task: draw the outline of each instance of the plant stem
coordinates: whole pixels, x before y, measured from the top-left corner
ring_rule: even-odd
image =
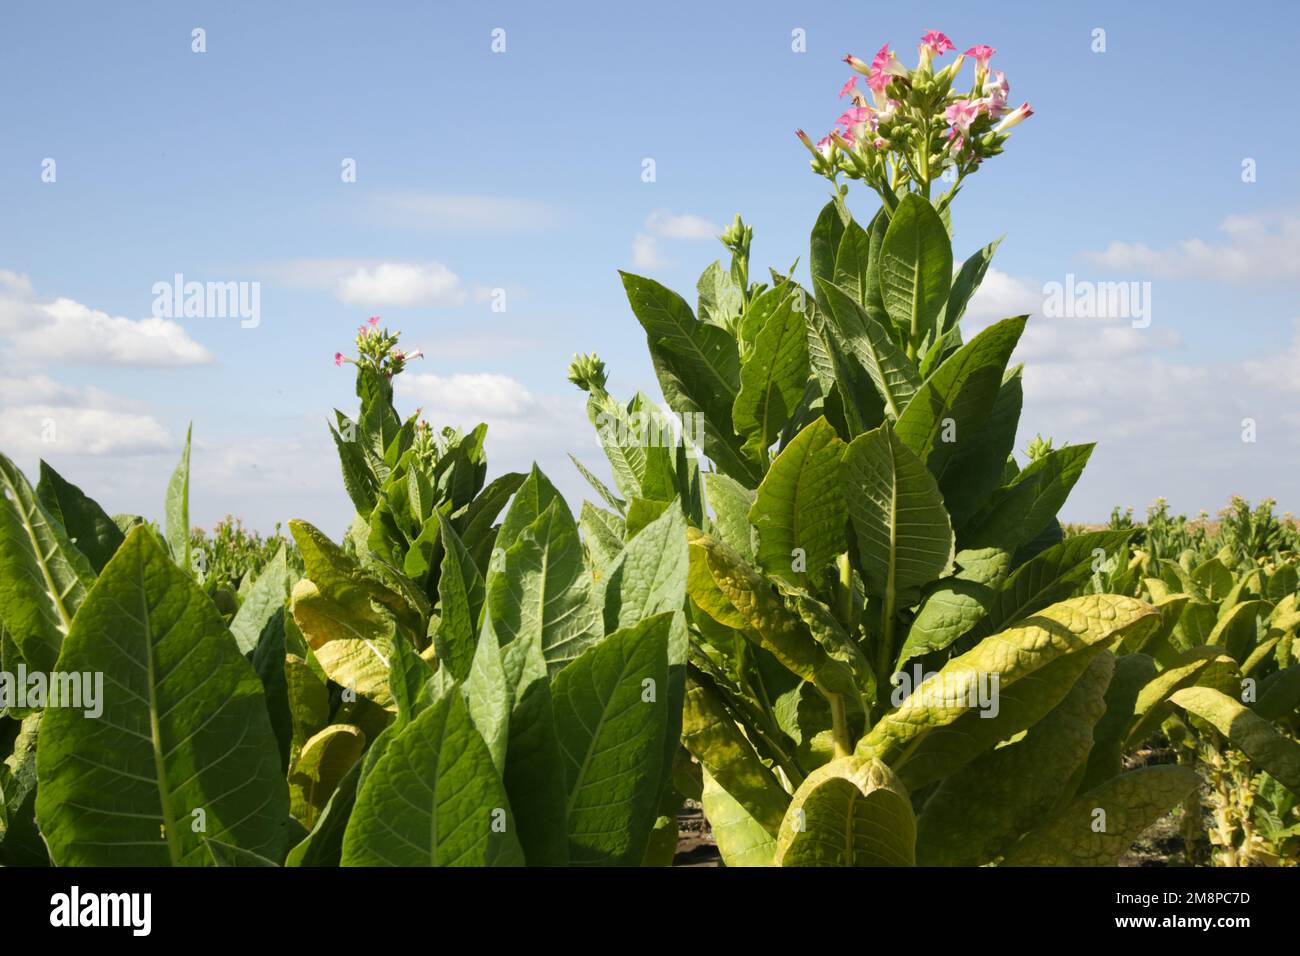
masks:
[[[852,752],[853,744],[850,735],[844,701],[842,695],[829,693],[825,695],[829,703],[832,719],[832,730],[835,758],[847,757]]]

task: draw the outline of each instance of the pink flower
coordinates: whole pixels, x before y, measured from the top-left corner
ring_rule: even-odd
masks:
[[[336,367],[341,367],[345,360],[343,354],[340,352],[335,352],[334,360]]]
[[[837,125],[843,126],[846,130],[850,131],[863,124],[868,122],[871,118],[871,111],[866,107],[859,107],[855,106],[848,109],[838,118]]]
[[[853,76],[845,83],[839,92],[838,97],[842,98],[847,95],[856,88],[857,77]]]
[[[944,115],[946,120],[950,126],[949,137],[953,138],[959,135],[964,138],[969,132],[970,126],[978,117],[980,113],[980,104],[969,100],[956,100],[946,108]]]
[[[933,55],[943,55],[946,51],[956,49],[951,40],[942,33],[938,31],[931,30],[924,34],[921,40],[923,46],[929,48]]]
[[[422,358],[424,354],[421,349],[417,349],[404,355],[403,357],[407,362],[418,358]]]
[[[980,44],[973,46],[965,52],[964,56],[972,56],[976,58],[977,68],[981,70],[986,69],[989,59],[996,53],[995,49],[987,45]]]
[[[986,95],[984,100],[982,100],[991,118],[998,119],[1006,112],[1007,97],[1009,92],[1009,85],[1003,72],[995,71],[990,78],[986,78],[982,88]]]
[[[1009,130],[1033,114],[1033,111],[1027,101],[1007,115],[995,129],[996,133],[1003,133]]]
[[[908,77],[908,72],[888,48],[888,44],[884,44],[874,57],[869,69],[868,87],[874,92],[882,93],[894,77]]]
[[[365,324],[358,326],[358,334],[363,337],[367,335],[369,331],[369,327]]]
[[[372,316],[368,318],[367,323],[372,327],[377,326],[380,320],[380,316]]]

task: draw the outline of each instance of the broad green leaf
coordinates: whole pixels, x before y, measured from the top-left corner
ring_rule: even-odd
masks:
[[[828,310],[820,307],[809,297],[805,297],[809,365],[819,389],[826,397],[824,401],[829,416],[847,429],[843,437],[849,438],[875,427],[885,419],[885,402],[868,372],[851,353],[852,343],[844,338]]]
[[[1099,651],[1135,628],[1155,628],[1159,614],[1143,601],[1112,595],[1088,595],[1055,604],[1011,628],[983,640],[971,650],[948,661],[940,671],[924,680],[893,710],[886,714],[857,745],[857,752],[885,759],[913,791],[958,769],[984,750],[1032,725],[1060,703]]]
[[[309,831],[313,828],[343,777],[360,758],[366,743],[365,733],[349,724],[334,724],[319,732],[306,742],[290,770],[288,777],[291,812]]]
[[[735,340],[729,332],[717,326],[696,321],[686,301],[655,281],[626,273],[621,274],[630,305],[646,334],[663,394],[670,407],[679,414],[704,414],[704,451],[720,470],[740,480],[758,480],[758,467],[741,453],[741,441],[732,428],[731,410],[740,387],[740,360]]]
[[[831,321],[846,354],[859,361],[883,400],[890,419],[896,420],[911,401],[920,385],[911,363],[894,342],[888,330],[864,311],[847,293],[830,283],[823,281],[816,284],[817,299]]]
[[[1200,776],[1188,767],[1164,765],[1143,768],[1114,777],[1095,789],[1078,797],[1058,814],[1028,834],[1007,852],[1002,864],[1006,866],[1113,866],[1143,832],[1200,785]]]
[[[827,420],[821,416],[798,433],[776,458],[759,487],[748,517],[758,535],[757,562],[770,575],[796,585],[804,583],[809,574],[816,575],[845,549],[846,507],[840,475],[840,462],[846,447]],[[801,557],[805,571],[792,570],[796,557]]]
[[[420,600],[408,587],[399,594],[307,522],[291,519],[289,526],[305,566],[306,576],[320,593],[341,607],[364,616],[372,603],[382,606],[412,635],[424,636],[425,628],[420,610],[414,602]]]
[[[780,866],[911,866],[915,864],[916,823],[907,791],[886,765],[869,757],[849,756],[834,761],[812,772],[795,792],[781,826],[777,842],[776,863]]]
[[[57,865],[205,865],[210,858],[200,839],[205,836],[277,860],[284,856],[289,800],[259,678],[241,654],[215,607],[186,573],[171,562],[150,530],[140,527],[130,533],[87,596],[63,645],[58,670],[104,675],[101,717],[87,720],[82,710],[60,707],[46,709],[37,763],[39,784],[36,816]],[[192,828],[198,810],[204,815],[205,832]]]
[[[720,261],[716,260],[706,268],[697,283],[699,320],[726,328],[739,315],[743,300],[742,290],[738,287],[727,269],[723,267]]]
[[[969,548],[996,546],[1012,550],[1030,541],[1052,521],[1080,476],[1095,445],[1085,444],[1057,449],[1032,462],[1015,476],[1008,485],[998,491],[987,509],[972,520],[973,529],[963,537],[962,546]]]
[[[1015,570],[994,596],[986,616],[973,629],[972,638],[981,639],[1051,604],[1069,597],[1092,575],[1094,562],[1106,559],[1131,536],[1132,530],[1090,532],[1073,536],[1041,553]]]
[[[919,343],[932,331],[949,295],[953,276],[951,243],[941,218],[929,201],[917,193],[909,193],[901,199],[893,213],[881,247],[880,284],[884,306],[891,320],[901,329],[908,331],[910,342]]]
[[[810,238],[810,270],[814,283],[818,278],[833,279],[839,250],[846,227],[851,218],[841,199],[836,198],[829,202],[822,208],[814,225]]]
[[[1256,635],[1256,621],[1260,618],[1267,619],[1273,607],[1265,600],[1250,600],[1235,605],[1222,615],[1205,641],[1206,645],[1223,647],[1230,656],[1239,661],[1243,661],[1249,652]]]
[[[698,673],[688,680],[682,724],[682,742],[700,763],[715,783],[742,804],[748,814],[775,839],[790,797],[737,726],[734,718],[727,710],[707,677]]]
[[[670,506],[657,518],[636,534],[610,568],[605,589],[604,624],[607,633],[631,626],[644,619],[663,612],[681,609],[684,605],[689,562],[685,519],[679,507]]]
[[[803,397],[809,373],[804,313],[796,308],[798,297],[790,294],[776,309],[756,337],[753,351],[746,359],[740,371],[740,387],[733,405],[732,418],[736,432],[746,438],[742,449],[763,467],[767,466],[767,450],[777,438],[784,424],[793,414]]]
[[[597,507],[584,500],[578,524],[585,547],[592,562],[597,568],[604,568],[623,550],[626,531],[626,522],[621,516]]]
[[[942,331],[946,331],[957,326],[970,300],[983,280],[992,258],[1002,239],[1001,237],[970,256],[963,264],[953,280],[942,318]]]
[[[692,528],[687,531],[692,553],[688,587],[695,602],[719,623],[742,630],[745,636],[770,653],[790,672],[831,692],[840,692],[845,682],[846,664],[830,657],[798,615],[786,607],[769,582],[722,542]]]
[[[756,493],[733,479],[715,472],[704,474],[704,481],[708,494],[708,499],[713,508],[713,527],[719,537],[748,561],[755,562],[755,534],[750,522],[750,513],[755,501]]]
[[[534,524],[555,501],[563,501],[562,497],[544,473],[535,464],[516,492],[506,513],[496,537],[495,548],[503,552],[512,546],[525,529]],[[500,572],[494,571],[486,575],[489,583],[493,574]]]
[[[281,546],[260,573],[230,624],[230,629],[242,653],[248,654],[256,648],[264,629],[273,616],[285,606],[290,596],[291,582],[285,545]]]
[[[36,490],[37,496],[49,514],[61,524],[68,538],[88,560],[95,573],[101,571],[125,537],[106,512],[76,486],[66,480],[46,462],[41,461],[39,481]]]
[[[947,465],[944,486],[945,505],[956,528],[962,528],[1001,484],[1003,469],[1013,449],[1023,402],[1021,367],[1017,366],[1007,372],[992,406],[984,420],[976,425],[974,433],[960,441]]]
[[[917,855],[920,865],[977,866],[992,861],[1013,841],[1048,815],[1060,802],[1069,782],[1087,758],[1093,743],[1093,729],[1105,710],[1104,697],[1115,666],[1115,656],[1103,651],[1093,661],[1064,699],[1016,742],[989,750],[941,782],[927,801],[918,821]]]
[[[870,294],[870,238],[868,232],[854,221],[849,219],[840,241],[835,260],[833,283],[846,291],[866,309]]]
[[[1120,773],[1123,768],[1123,745],[1126,732],[1134,718],[1138,696],[1142,688],[1156,676],[1156,665],[1152,657],[1139,653],[1125,653],[1117,657],[1115,672],[1105,694],[1105,712],[1092,731],[1093,745],[1080,786],[1083,791],[1090,790]]]
[[[1226,686],[1225,679],[1231,681],[1237,670],[1235,661],[1216,648],[1205,646],[1190,649],[1177,657],[1141,689],[1134,705],[1135,720],[1127,730],[1126,746],[1132,748],[1140,745],[1158,728],[1170,710],[1170,699],[1176,691],[1198,683]]]
[[[658,797],[670,769],[664,758],[664,738],[668,724],[668,645],[672,614],[661,614],[607,636],[558,673],[552,686],[556,728],[564,758],[570,862],[579,865],[636,865],[642,860],[654,821]]]
[[[773,866],[777,839],[750,814],[749,810],[720,786],[706,769],[703,773],[703,790],[701,802],[723,862],[729,867]]]
[[[451,692],[427,708],[394,739],[363,783],[343,839],[342,864],[346,866],[510,866],[524,863],[506,793],[483,740],[474,726],[461,694]]]
[[[96,577],[86,557],[72,545],[60,524],[52,518],[15,464],[0,453],[0,619],[10,640],[32,671],[48,672],[54,668],[60,645]]]
[[[307,660],[295,654],[286,654],[285,666],[286,696],[291,717],[292,729],[290,757],[294,759],[307,740],[328,724],[330,708],[328,687],[323,673],[318,674]]]
[[[999,394],[1008,360],[1025,326],[1027,315],[1003,320],[985,329],[945,361],[917,390],[898,418],[895,429],[899,438],[933,473],[945,495],[966,480],[960,469],[950,470],[950,465],[958,463],[957,452],[967,442],[973,444],[982,438],[980,433]]]
[[[440,617],[433,636],[438,662],[457,681],[464,681],[468,676],[474,655],[480,617],[485,599],[485,586],[478,571],[450,521],[439,513],[440,533],[444,546],[438,589],[440,600]]]
[[[842,460],[841,473],[847,499],[849,516],[857,541],[860,565],[868,590],[875,595],[906,594],[943,575],[951,565],[955,551],[952,530],[934,477],[886,423],[850,442]]]
[[[1276,720],[1285,716],[1295,709],[1300,703],[1300,664],[1294,664],[1281,671],[1276,672],[1261,681],[1258,701],[1254,708],[1256,713],[1268,720]]]
[[[980,624],[994,598],[994,592],[984,584],[954,576],[937,580],[923,591],[921,601],[898,656],[896,668],[901,670],[908,660],[946,648],[958,638]]]
[[[516,642],[500,648],[486,617],[465,691],[473,720],[489,749],[490,756],[513,800],[518,837],[530,865],[565,865],[568,861],[566,788],[561,769],[562,754],[556,728],[551,684],[540,646],[535,642]]]
[[[1175,692],[1170,698],[1174,704],[1210,723],[1258,766],[1294,793],[1300,796],[1300,744],[1275,729],[1270,722],[1231,697],[1211,687],[1189,687]]]
[[[191,556],[189,509],[190,454],[192,425],[188,429],[181,458],[169,481],[165,501],[166,539],[174,561],[189,574],[194,575],[195,571]]]
[[[212,839],[204,838],[203,842],[209,852],[213,865],[220,867],[279,867],[277,863],[258,854],[235,846]]]
[[[392,697],[388,684],[389,661],[394,640],[404,640],[390,615],[365,603],[349,606],[330,599],[311,580],[303,579],[295,586],[292,595],[292,615],[320,666],[332,681],[385,707],[392,707]]]
[[[538,642],[552,675],[599,637],[600,627],[590,596],[590,577],[585,572],[576,524],[561,499],[552,501],[533,523],[524,529],[506,551],[501,572],[490,575],[487,583],[488,615],[499,641],[504,645],[515,640]]]

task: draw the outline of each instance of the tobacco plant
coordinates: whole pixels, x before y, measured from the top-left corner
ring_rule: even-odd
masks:
[[[0,455],[0,671],[105,675],[101,714],[35,700],[12,704],[0,721],[0,863],[35,865],[591,865],[664,863],[671,859],[677,831],[660,814],[680,733],[687,631],[682,609],[688,558],[681,510],[662,509],[626,534],[619,568],[598,578],[584,559],[577,524],[559,494],[539,470],[485,482],[484,430],[435,432],[416,415],[401,421],[392,404],[392,380],[411,358],[375,320],[357,335],[357,418],[337,413],[332,429],[356,515],[341,545],[304,521],[290,523],[302,570],[282,546],[250,585],[228,595],[237,606],[228,614],[205,584],[204,562],[193,555],[188,516],[189,444],[169,486],[164,529],[134,517],[109,518],[94,502],[45,466],[36,490]]]
[[[650,278],[622,275],[632,311],[642,326],[665,401],[684,426],[675,449],[643,440],[663,433],[662,414],[641,394],[622,405],[606,393],[604,368],[593,355],[576,359],[570,377],[589,393],[589,410],[611,462],[617,493],[595,483],[609,509],[586,503],[582,512],[597,559],[617,560],[617,529],[659,501],[682,500],[690,523],[690,652],[682,739],[701,769],[703,806],[728,865],[1114,863],[1139,832],[1191,792],[1198,778],[1184,767],[1154,767],[1128,773],[1094,756],[1112,745],[1103,717],[1119,642],[1144,639],[1161,620],[1151,606],[1120,594],[1071,597],[1130,532],[1101,532],[1064,540],[1056,515],[1093,449],[1036,442],[1023,467],[1012,454],[1022,402],[1020,369],[1008,363],[1028,317],[1009,317],[965,339],[961,320],[999,242],[981,247],[955,271],[947,212],[958,189],[1030,110],[1005,110],[1006,77],[988,70],[989,47],[971,48],[977,71],[969,92],[954,92],[961,61],[936,72],[932,62],[952,44],[933,32],[924,38],[918,68],[907,71],[885,47],[870,65],[848,58],[867,77],[874,103],[846,83],[854,101],[838,131],[816,145],[800,134],[836,191],[812,228],[808,289],[787,269],[761,284],[749,280],[752,230],[739,219],[722,237],[731,264],[712,263],[699,280],[697,308]],[[866,181],[883,204],[861,223],[850,212],[839,176]],[[954,169],[945,192],[932,196],[945,168]]]

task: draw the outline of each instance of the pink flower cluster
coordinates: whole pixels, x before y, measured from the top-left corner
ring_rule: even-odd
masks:
[[[379,328],[380,316],[371,316],[358,329],[355,341],[358,351],[358,358],[354,360],[337,351],[333,357],[336,367],[347,363],[371,367],[390,376],[400,373],[406,362],[423,357],[424,353],[418,349],[408,353],[396,347],[400,334]]]
[[[943,165],[958,165],[965,173],[973,170],[983,158],[1000,152],[1006,132],[1033,113],[1027,102],[1013,111],[1008,108],[1009,84],[1004,73],[988,69],[996,50],[982,43],[971,47],[943,70],[934,71],[934,59],[957,48],[945,34],[931,29],[921,38],[916,69],[908,70],[885,43],[868,63],[850,54],[844,59],[855,72],[839,90],[839,98],[849,97],[852,103],[839,117],[833,130],[815,144],[801,129],[796,134],[814,156],[813,169],[832,178],[841,171],[853,178],[870,179],[888,163],[890,179],[896,179],[895,167],[906,166],[908,179],[927,187]],[[975,78],[965,94],[953,90],[954,82],[967,57],[975,61]],[[865,76],[867,91],[858,89],[858,75]]]

